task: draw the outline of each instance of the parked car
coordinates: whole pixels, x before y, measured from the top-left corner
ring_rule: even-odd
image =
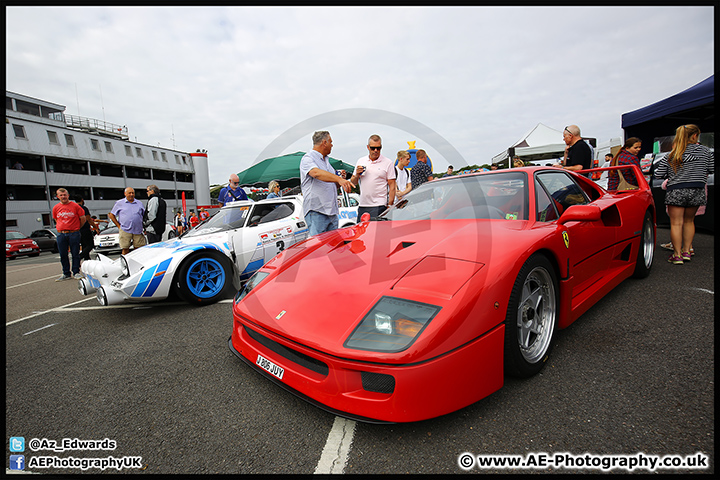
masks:
[[[54,228],[47,228],[33,231],[30,236],[38,245],[43,252],[48,250],[54,253],[58,253],[57,242],[57,230]]]
[[[372,222],[366,214],[356,226],[320,234],[281,252],[257,271],[235,298],[229,348],[239,359],[274,383],[321,408],[344,417],[373,423],[418,421],[446,414],[478,401],[502,387],[505,373],[522,378],[538,374],[549,358],[558,330],[567,327],[627,277],[647,277],[652,266],[655,242],[654,204],[649,186],[642,180],[639,189],[607,192],[586,177],[557,168],[525,167],[437,179],[420,186]]]
[[[359,195],[353,193],[349,194],[343,191],[338,197],[338,207],[340,208],[339,219],[339,227],[341,228],[349,226],[357,223],[357,216],[359,205]]]
[[[37,243],[32,239],[20,232],[16,231],[6,231],[6,259],[13,259],[25,255],[36,257],[40,255],[40,249]]]
[[[96,260],[85,261],[80,270],[86,275],[78,284],[79,292],[84,295],[96,292],[100,305],[110,305],[125,302],[141,302],[162,300],[172,294],[196,306],[216,302],[233,289],[237,290],[256,270],[282,250],[307,238],[308,228],[304,222],[301,196],[288,196],[255,202],[247,200],[228,203],[209,219],[177,238],[144,246],[112,260],[99,252]]]
[[[121,252],[121,250],[119,243],[119,230],[114,224],[110,224],[94,236],[94,252],[107,254]],[[176,228],[168,222],[162,238],[163,241],[177,237]],[[133,248],[131,245],[131,251]]]

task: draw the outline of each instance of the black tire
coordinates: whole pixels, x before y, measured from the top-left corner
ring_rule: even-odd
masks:
[[[633,274],[633,278],[646,278],[649,274],[653,265],[655,242],[655,231],[651,212],[647,211],[644,218],[641,232],[641,236],[635,268]]]
[[[522,267],[512,289],[505,322],[505,372],[509,375],[521,378],[531,377],[541,371],[549,357],[558,323],[559,303],[558,283],[555,271],[549,260],[539,253],[529,258]]]
[[[190,256],[182,263],[173,283],[175,293],[181,299],[195,305],[205,305],[214,303],[228,295],[233,284],[233,270],[229,259],[224,255],[218,252],[210,250],[204,250]]]

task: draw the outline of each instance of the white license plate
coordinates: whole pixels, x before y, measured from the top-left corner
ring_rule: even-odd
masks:
[[[32,251],[32,248],[22,248],[20,249],[19,250],[20,253],[28,252]]]
[[[257,356],[256,364],[278,378],[282,380],[284,373],[284,369],[270,361],[260,355]]]
[[[100,245],[100,247],[109,247],[114,245],[114,242],[101,242]]]

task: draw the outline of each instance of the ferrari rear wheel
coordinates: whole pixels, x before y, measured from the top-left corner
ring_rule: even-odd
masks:
[[[205,250],[190,257],[182,264],[174,283],[175,291],[180,298],[192,304],[209,304],[217,302],[227,293],[232,284],[232,269],[229,261],[223,254],[210,250]]]
[[[654,226],[651,212],[647,211],[644,218],[641,234],[641,238],[639,248],[635,269],[633,275],[634,278],[646,278],[649,274],[653,263],[654,255],[655,241]]]
[[[512,290],[505,322],[505,371],[510,375],[523,378],[535,375],[543,368],[552,348],[552,343],[558,320],[558,291],[555,271],[546,257],[536,254],[527,260],[521,269]]]

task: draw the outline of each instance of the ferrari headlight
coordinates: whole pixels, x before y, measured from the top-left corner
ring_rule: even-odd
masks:
[[[388,352],[399,352],[409,347],[441,309],[441,307],[392,297],[383,297],[368,313],[345,342],[344,347],[355,349]]]
[[[234,303],[238,303],[242,299],[270,274],[266,272],[256,271],[246,283],[242,289],[235,295]]]

